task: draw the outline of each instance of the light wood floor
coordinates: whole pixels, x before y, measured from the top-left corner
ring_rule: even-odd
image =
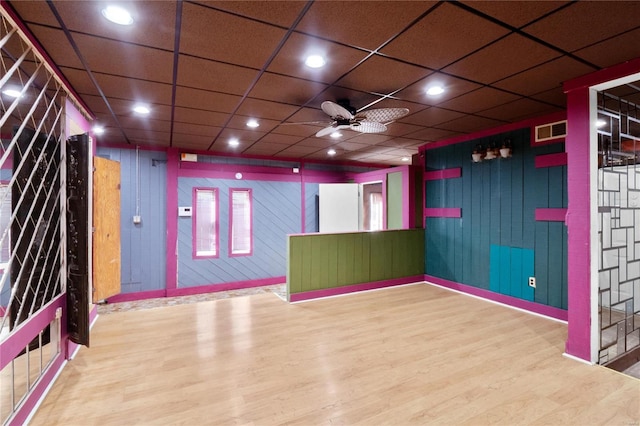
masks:
[[[591,366],[562,357],[567,325],[510,309],[425,284],[418,284],[288,306],[273,293],[101,316],[93,329],[91,349],[83,349],[67,366],[33,420],[32,425],[59,425],[206,424],[295,425],[520,424],[637,425],[640,420],[640,381],[599,366]]]

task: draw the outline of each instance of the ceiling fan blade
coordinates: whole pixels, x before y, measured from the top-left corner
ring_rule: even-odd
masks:
[[[363,115],[369,121],[374,122],[387,123],[396,120],[409,114],[409,109],[405,108],[381,108],[377,109],[373,109],[362,111],[357,115]]]
[[[315,136],[317,137],[321,137],[329,135],[335,131],[336,129],[337,128],[333,125],[326,127],[318,131]]]
[[[353,119],[354,115],[342,106],[336,103],[329,101],[324,101],[321,105],[322,110],[328,115],[333,118]]]
[[[387,129],[386,125],[380,122],[363,120],[364,121],[355,122],[350,125],[350,129],[363,133],[380,133],[386,131]]]

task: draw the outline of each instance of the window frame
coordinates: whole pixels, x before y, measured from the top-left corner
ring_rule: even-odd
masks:
[[[229,223],[228,246],[228,253],[229,257],[239,257],[252,256],[254,251],[254,237],[253,214],[253,192],[251,188],[229,188]],[[233,248],[233,223],[234,219],[233,204],[233,194],[236,192],[247,192],[249,195],[249,252],[234,253]]]
[[[192,257],[195,259],[211,259],[220,257],[220,204],[219,189],[214,187],[192,187],[192,194]],[[197,241],[197,233],[198,191],[208,191],[213,192],[214,196],[215,230],[215,254],[198,254]]]

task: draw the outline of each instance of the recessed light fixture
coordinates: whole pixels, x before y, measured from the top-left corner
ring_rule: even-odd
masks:
[[[133,109],[133,111],[137,113],[142,115],[146,115],[150,113],[150,108],[145,105],[136,105]]]
[[[311,55],[306,58],[305,63],[308,67],[313,68],[319,68],[323,67],[326,63],[325,59],[322,56],[318,55]]]
[[[97,135],[103,134],[105,130],[102,126],[97,125],[92,128],[93,133]]]
[[[116,6],[108,6],[102,10],[102,14],[105,18],[114,23],[121,25],[130,25],[133,23],[133,19],[130,13],[126,10],[120,7]]]
[[[246,125],[251,128],[255,128],[259,127],[259,125],[258,121],[254,119],[251,119],[247,121]]]
[[[228,143],[230,147],[235,147],[239,146],[239,140],[235,138],[231,138]]]
[[[596,122],[596,127],[599,128],[603,127],[607,124],[605,120],[599,119]]]
[[[328,155],[332,156],[336,155],[336,150],[334,149],[329,149],[327,153]]]
[[[411,159],[409,157],[405,156],[401,158],[401,161],[406,162],[407,162]]]
[[[436,96],[441,94],[444,93],[444,89],[442,86],[438,85],[433,85],[435,86],[431,86],[426,90],[426,94],[430,96]]]
[[[343,134],[337,131],[332,133],[331,133],[330,137],[336,139],[341,137],[342,135]]]
[[[21,92],[19,90],[13,89],[7,89],[3,91],[3,95],[4,94],[10,97],[17,98],[21,96]]]

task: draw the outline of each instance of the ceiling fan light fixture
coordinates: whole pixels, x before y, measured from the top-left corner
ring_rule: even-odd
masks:
[[[138,105],[134,106],[133,111],[138,114],[143,115],[147,115],[150,113],[150,109],[148,106],[140,104],[141,105]]]
[[[236,138],[231,138],[228,143],[230,147],[238,147],[239,145],[239,140]]]
[[[437,96],[441,94],[445,91],[443,87],[439,85],[435,85],[428,87],[426,90],[426,94],[430,96]]]
[[[131,15],[128,11],[123,8],[116,6],[111,5],[101,10],[102,15],[108,20],[114,23],[125,26],[133,24],[133,19]]]
[[[325,59],[322,56],[318,55],[311,55],[307,57],[305,61],[305,65],[311,68],[317,69],[323,67],[326,63]]]
[[[255,128],[259,127],[259,125],[258,121],[254,119],[251,119],[247,121],[246,125],[251,128]]]
[[[329,149],[327,152],[327,153],[329,156],[333,156],[336,155],[336,150],[334,149]]]

